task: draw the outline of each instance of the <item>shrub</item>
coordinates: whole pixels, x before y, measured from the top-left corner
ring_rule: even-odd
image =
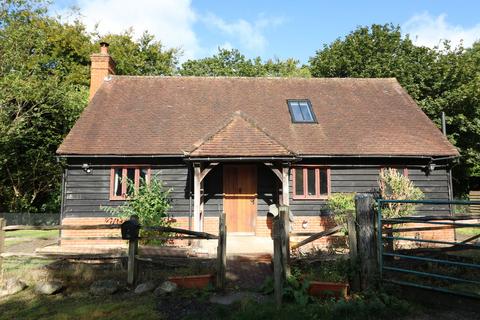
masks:
[[[169,226],[171,222],[168,212],[171,206],[171,202],[170,195],[171,189],[165,189],[161,180],[152,177],[150,183],[140,183],[138,190],[133,196],[122,205],[117,207],[103,207],[102,209],[119,217],[127,219],[132,215],[137,215],[141,225],[152,226]],[[141,230],[140,235],[143,237],[158,235],[158,232],[147,231]],[[142,243],[158,243],[158,241],[150,241],[142,241]],[[133,181],[128,182],[129,188],[133,186]],[[160,241],[162,244],[164,241]]]
[[[327,204],[327,207],[332,211],[335,222],[339,225],[343,224],[347,222],[347,213],[351,212],[355,212],[355,193],[336,193],[329,197]]]
[[[423,192],[410,181],[409,178],[401,174],[395,168],[388,168],[390,169],[381,170],[378,181],[381,198],[388,200],[420,200],[424,198]],[[414,208],[416,204],[398,203],[387,203],[386,208],[382,211],[384,218],[392,218],[404,216],[410,214]]]

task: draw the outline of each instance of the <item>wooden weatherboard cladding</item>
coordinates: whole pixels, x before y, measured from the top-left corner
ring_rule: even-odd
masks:
[[[330,194],[330,168],[321,166],[309,165],[307,166],[296,166],[292,168],[293,184],[292,182],[293,190],[293,199],[326,199]]]
[[[150,179],[151,171],[150,167],[147,165],[112,165],[110,171],[110,200],[126,200],[131,195],[130,192],[137,192],[142,182],[143,183],[149,183]],[[129,188],[133,187],[134,190],[129,190]],[[128,185],[133,182],[133,186]]]

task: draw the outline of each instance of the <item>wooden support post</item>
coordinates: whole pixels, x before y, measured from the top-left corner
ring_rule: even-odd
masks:
[[[347,215],[347,225],[348,233],[349,251],[350,263],[355,266],[358,262],[357,234],[356,227],[356,222],[355,218],[354,213],[348,212]],[[359,291],[360,287],[360,275],[356,268],[354,268],[355,272],[352,280],[351,287],[353,291]]]
[[[279,211],[279,219],[280,231],[282,250],[282,263],[283,277],[285,281],[291,274],[290,267],[290,242],[289,235],[290,231],[289,208],[288,206],[280,206]]]
[[[194,215],[193,213],[194,219],[193,217],[194,224],[193,222],[194,227],[193,230],[196,231],[202,231],[201,224],[201,218],[200,214],[201,206],[201,168],[199,163],[195,163],[193,169],[194,167]]]
[[[282,256],[281,252],[282,250],[280,228],[280,223],[279,218],[275,218],[273,222],[273,229],[274,251],[273,263],[274,271],[274,289],[275,301],[278,309],[280,308],[282,303],[283,289],[283,279],[282,260]]]
[[[4,279],[3,278],[3,257],[1,256],[5,251],[5,245],[6,233],[3,229],[6,225],[6,219],[0,218],[0,280]]]
[[[289,168],[288,164],[283,164],[282,169],[282,203],[280,204],[288,206],[289,204],[289,178],[290,180],[289,173]]]
[[[375,287],[378,277],[377,248],[375,229],[375,212],[374,207],[375,201],[372,194],[357,194],[355,197],[356,215],[357,227],[357,242],[358,254],[360,262],[360,288],[364,290]]]
[[[138,266],[137,262],[136,257],[138,253],[138,239],[133,239],[128,241],[128,254],[127,277],[127,285],[131,287],[135,285],[137,281],[138,271]],[[130,220],[137,220],[136,216],[132,216],[131,215]]]
[[[224,212],[220,214],[219,225],[219,234],[217,252],[217,278],[216,285],[218,290],[224,290],[226,285],[226,246],[227,236],[226,217]]]

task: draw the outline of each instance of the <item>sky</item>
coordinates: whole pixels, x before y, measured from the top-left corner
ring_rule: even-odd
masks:
[[[480,38],[480,0],[389,0],[335,1],[239,0],[235,1],[217,0],[55,0],[50,10],[54,14],[60,14],[67,20],[71,18],[70,9],[73,5],[80,9],[81,18],[89,30],[93,30],[96,24],[102,34],[110,32],[119,33],[132,26],[135,37],[139,37],[146,29],[167,47],[181,48],[183,52],[181,61],[209,56],[217,52],[219,47],[228,49],[236,48],[249,57],[260,56],[264,59],[277,57],[283,59],[292,57],[304,64],[319,49],[338,38],[342,38],[359,26],[390,23],[401,26],[403,32],[410,35],[416,45],[437,46],[444,38],[456,45],[463,41],[463,45],[467,47]]]

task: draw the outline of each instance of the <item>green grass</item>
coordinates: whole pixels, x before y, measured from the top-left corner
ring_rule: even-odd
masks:
[[[480,228],[470,227],[468,228],[457,228],[456,231],[459,234],[467,236],[472,236],[480,234]]]
[[[120,294],[103,297],[93,297],[86,292],[84,292],[74,295],[65,297],[61,295],[47,296],[40,296],[35,294],[31,288],[27,290],[6,299],[0,299],[0,319],[23,319],[27,320],[32,319],[50,319],[54,320],[75,319],[81,320],[84,319],[106,319],[124,320],[129,319],[159,319],[159,315],[155,309],[155,298],[151,295],[126,297]]]
[[[6,239],[7,241],[12,238],[54,238],[59,236],[59,231],[57,230],[19,230],[15,231],[10,231],[6,232]]]

